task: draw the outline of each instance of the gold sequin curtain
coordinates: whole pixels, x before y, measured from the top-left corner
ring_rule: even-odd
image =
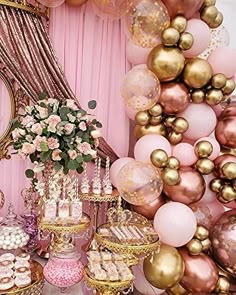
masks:
[[[32,102],[36,102],[38,95],[42,92],[46,92],[49,96],[54,97],[71,98],[76,99],[63,73],[59,64],[47,32],[41,18],[22,10],[2,5],[0,7],[0,61],[22,89],[27,93]],[[104,163],[105,157],[109,156],[112,162],[116,160],[117,156],[110,146],[106,143],[104,139],[100,139],[99,154]]]

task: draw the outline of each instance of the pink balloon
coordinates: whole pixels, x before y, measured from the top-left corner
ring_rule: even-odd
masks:
[[[189,124],[189,128],[188,129],[184,134],[185,137],[189,139],[196,140],[197,140],[202,137],[209,136],[215,128],[216,127],[217,119],[215,113],[211,107],[205,103],[196,104],[192,103],[188,105],[188,106],[182,113],[178,114],[178,117],[182,117],[186,119],[187,120]]]
[[[196,163],[198,159],[194,151],[194,147],[191,144],[187,143],[181,143],[174,146],[172,153],[173,156],[177,158],[180,162],[180,166],[191,166],[195,163]]]
[[[110,178],[112,183],[114,187],[117,187],[117,178],[118,174],[122,167],[123,167],[128,163],[132,161],[134,161],[134,159],[129,157],[125,157],[117,160],[111,165],[110,170]]]
[[[39,0],[40,3],[45,6],[51,8],[55,8],[61,5],[66,1],[64,0]]]
[[[160,135],[152,134],[148,134],[150,135],[146,135],[139,139],[135,145],[134,150],[134,155],[135,159],[142,162],[149,163],[151,162],[150,157],[151,153],[155,150],[157,149],[161,149],[165,151],[170,157],[171,153],[171,146],[168,140],[164,137]]]
[[[212,52],[207,59],[211,66],[212,66],[213,72],[214,74],[221,73],[225,75],[228,78],[232,77],[236,72],[236,49],[235,49],[228,47],[219,47]]]
[[[222,105],[221,104],[217,104],[219,105],[212,106],[212,108],[214,111],[217,117],[219,117],[221,114],[223,110]]]
[[[206,185],[206,189],[204,194],[201,200],[200,199],[200,203],[206,203],[206,204],[210,203],[215,202],[216,198],[216,194],[210,189],[209,185],[211,181],[211,180],[215,178],[214,174],[209,174],[211,175],[203,175],[203,177],[205,181]]]
[[[129,119],[134,121],[135,119],[135,117],[137,113],[137,111],[131,108],[127,105],[125,107],[125,111],[127,116]]]
[[[148,56],[152,48],[147,48],[141,47],[135,44],[129,40],[126,47],[126,55],[127,59],[130,63],[134,65],[145,64],[147,61]],[[161,44],[161,39],[160,42]]]
[[[200,138],[200,139],[196,141],[195,146],[198,142],[203,141],[207,141],[211,143],[213,147],[213,151],[211,155],[209,157],[210,160],[215,160],[220,154],[221,149],[220,145],[216,139],[209,137],[204,137]]]
[[[154,287],[147,281],[143,272],[143,260],[141,260],[141,261],[138,265],[133,267],[133,273],[135,277],[134,284],[134,288],[135,286],[136,290],[143,294],[148,295],[157,295],[162,294],[166,291],[164,290],[158,289]]]
[[[180,247],[184,245],[190,241],[194,235],[197,227],[197,223],[196,218],[192,210],[187,206],[181,203],[175,202],[170,202],[166,204],[159,208],[154,218],[154,227],[155,231],[159,234],[161,242],[170,245],[174,247]]]
[[[197,56],[206,50],[209,45],[211,37],[211,32],[209,26],[204,22],[198,19],[192,19],[188,21],[186,31],[187,32],[191,33],[193,35],[194,41],[193,46],[188,50],[183,51],[184,56],[188,58],[196,57]]]
[[[236,209],[236,201],[233,201],[227,204],[224,204],[225,207],[232,209]]]

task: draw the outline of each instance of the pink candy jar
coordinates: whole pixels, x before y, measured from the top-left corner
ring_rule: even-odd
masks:
[[[47,263],[44,268],[44,276],[47,281],[51,284],[55,286],[60,288],[62,293],[64,293],[68,287],[72,286],[78,283],[82,280],[83,276],[84,269],[83,265],[80,260],[80,255],[75,247],[71,244],[64,244],[63,246],[59,246],[50,253],[50,257]]]

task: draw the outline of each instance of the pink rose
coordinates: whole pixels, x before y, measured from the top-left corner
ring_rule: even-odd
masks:
[[[92,149],[91,150],[89,153],[92,157],[94,159],[95,159],[97,155],[97,151]]]
[[[26,155],[27,155],[31,154],[35,152],[35,146],[32,144],[25,142],[27,143],[24,143],[21,150],[23,154],[24,153]]]
[[[95,139],[101,137],[101,133],[100,130],[96,129],[96,130],[91,131],[91,136]]]
[[[61,122],[61,118],[57,115],[53,115],[49,116],[49,118],[47,119],[47,123],[50,125],[54,125],[55,126],[59,123]]]
[[[78,110],[79,109],[77,105],[76,106],[76,102],[72,99],[67,99],[66,102],[66,106],[74,111]]]
[[[45,143],[47,146],[47,141],[46,137],[42,136],[44,137],[42,137],[38,135],[33,142],[35,147],[37,151],[41,151],[41,146],[40,148],[41,143]]]
[[[75,160],[78,155],[76,151],[74,150],[69,150],[68,152],[70,159]]]
[[[34,118],[32,116],[28,115],[21,120],[23,121],[21,121],[23,126],[27,127],[31,127],[35,122]]]
[[[56,161],[60,161],[61,160],[60,153],[63,152],[59,149],[57,149],[53,151],[52,154],[52,160]]]
[[[48,109],[37,105],[35,107],[36,109],[39,113],[40,118],[43,119],[47,118],[48,116]]]
[[[25,136],[26,133],[24,129],[18,128],[14,129],[12,132],[12,136],[14,141],[17,141],[20,137]]]
[[[64,126],[65,133],[69,135],[70,134],[71,134],[74,128],[74,124],[68,123]]]
[[[91,147],[89,143],[85,142],[81,143],[78,147],[78,150],[85,155],[89,155],[91,151]]]
[[[50,139],[49,137],[47,141],[49,149],[53,150],[59,148],[59,144],[58,139],[50,137]]]
[[[85,123],[86,122],[80,122],[79,127],[82,131],[86,131],[87,127]]]
[[[36,134],[39,135],[43,134],[42,133],[43,128],[42,127],[40,123],[38,123],[34,124],[31,128],[31,131]]]

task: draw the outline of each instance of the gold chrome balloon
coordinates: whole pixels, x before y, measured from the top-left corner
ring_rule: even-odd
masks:
[[[169,158],[167,154],[164,150],[160,149],[155,149],[157,150],[154,150],[151,154],[150,158],[153,165],[158,168],[162,168],[167,166],[168,162],[168,158]]]
[[[167,245],[161,244],[160,251],[155,252],[146,258],[145,259],[143,265],[144,273],[146,278],[152,286],[161,289],[165,289],[170,288],[176,285],[180,281],[183,276],[184,272],[184,264],[181,256],[175,248]]]
[[[218,9],[214,6],[208,6],[206,7],[205,7],[201,13],[201,15],[200,15],[202,20],[204,21],[208,24],[214,21],[216,18],[218,14]]]
[[[187,21],[186,18],[180,15],[178,16],[176,16],[171,22],[171,27],[176,28],[174,29],[178,30],[179,33],[183,33],[186,29],[187,25]]]
[[[175,169],[179,169],[180,165],[180,163],[178,159],[174,157],[170,157],[168,163],[168,168]]]
[[[189,87],[198,89],[203,87],[206,86],[212,77],[212,70],[211,66],[207,61],[200,58],[191,58],[187,63],[185,67],[183,75],[184,81]]]
[[[226,86],[227,79],[224,74],[216,74],[212,77],[211,84],[212,86],[217,89],[220,89]]]
[[[166,128],[167,127],[172,128],[173,122],[175,121],[176,117],[174,116],[168,116],[167,118],[166,116],[165,123]]]
[[[163,119],[162,115],[158,116],[155,117],[153,115],[150,120],[150,125],[151,125],[155,126],[159,124],[163,121]]]
[[[213,147],[211,143],[207,141],[201,141],[197,143],[195,147],[195,151],[196,155],[200,158],[205,158],[209,157],[212,153],[213,151]]]
[[[186,246],[188,250],[191,255],[198,255],[202,252],[203,248],[202,244],[201,243],[198,239],[192,239]]]
[[[216,0],[204,0],[204,6],[214,6],[216,4]]]
[[[216,289],[215,288],[215,292],[222,294],[229,294],[230,290],[230,284],[229,279],[224,276],[219,276],[219,278]]]
[[[169,295],[191,295],[191,293],[183,288],[180,284],[179,284],[175,285],[175,286],[171,288],[166,290],[166,293]]]
[[[225,163],[222,168],[222,172],[224,176],[228,179],[232,180],[236,178],[236,163],[230,162],[226,163]]]
[[[149,70],[150,70],[157,76],[160,81],[165,82],[175,80],[182,72],[184,68],[185,62],[185,58],[182,52],[182,51],[177,48],[169,47],[165,47],[161,45],[156,46],[158,47],[153,48],[149,55],[147,63]]]
[[[209,159],[203,158],[204,159],[199,159],[196,164],[196,167],[199,173],[206,175],[207,175],[213,172],[214,170],[214,162]]]
[[[166,29],[165,29],[162,33],[161,39],[162,37],[162,43],[166,46],[173,46],[179,41],[180,37],[180,33],[174,28],[170,27]]]
[[[199,225],[197,228],[195,235],[195,236],[198,240],[202,241],[209,237],[209,230],[203,226]]]
[[[178,171],[179,170],[169,168],[165,168],[162,172],[161,177],[162,175],[162,179],[164,183],[170,186],[173,186],[179,183],[180,179],[180,175]]]
[[[160,124],[155,126],[150,125],[144,126],[136,125],[134,129],[134,135],[137,140],[145,135],[152,134],[156,134],[164,136],[164,137],[167,136],[167,132],[166,128],[164,124]]]
[[[179,44],[178,42],[179,48],[181,48],[183,50],[187,50],[191,48],[192,47],[194,42],[194,38],[192,34],[188,32],[184,32],[186,33],[182,33],[179,40]]]
[[[150,115],[156,117],[161,115],[163,111],[162,106],[159,104],[154,105],[150,110],[149,108],[149,111]]]
[[[225,95],[229,95],[234,91],[236,86],[235,81],[231,79],[227,79],[226,84],[222,90]]]
[[[205,92],[203,90],[199,89],[198,90],[194,90],[191,95],[191,100],[192,98],[193,103],[202,103],[204,101],[205,97]]]
[[[136,114],[135,119],[138,125],[144,126],[148,124],[151,117],[150,116],[149,112],[147,111],[140,111]]]
[[[227,184],[223,185],[223,186],[221,190],[220,195],[225,201],[230,202],[235,200],[236,198],[236,190],[231,186]]]
[[[168,134],[168,138],[171,144],[176,145],[182,141],[183,139],[183,134],[179,133],[174,132],[176,131],[172,131]]]
[[[215,29],[219,27],[222,23],[223,21],[223,14],[220,12],[219,11],[216,17],[213,21],[208,23],[208,24],[211,29]]]
[[[177,133],[181,133],[181,134],[186,132],[188,129],[189,125],[186,119],[181,117],[179,117],[175,119],[172,125],[173,130]]]
[[[211,245],[211,240],[208,238],[206,239],[202,241],[201,240],[202,247],[203,245],[203,250],[201,251],[206,252],[210,249]]]
[[[224,96],[223,92],[219,89],[210,89],[212,90],[208,90],[206,94],[206,99],[205,97],[207,104],[208,104],[212,106],[216,105],[222,102],[222,101],[224,97]]]
[[[219,193],[221,189],[224,184],[223,180],[222,179],[218,179],[217,178],[213,179],[210,183],[210,188],[213,192],[218,193]]]

